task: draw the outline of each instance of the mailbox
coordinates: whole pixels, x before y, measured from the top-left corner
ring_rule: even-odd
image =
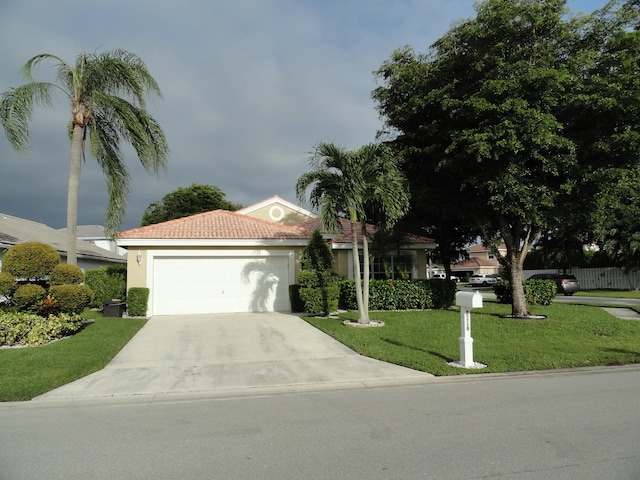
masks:
[[[472,292],[464,291],[460,291],[456,293],[456,305],[461,307],[472,308],[483,308],[483,303],[482,296],[479,291]]]

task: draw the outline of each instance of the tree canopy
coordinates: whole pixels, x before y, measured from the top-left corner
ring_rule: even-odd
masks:
[[[159,124],[146,110],[147,97],[162,93],[142,60],[134,54],[123,50],[115,50],[101,54],[80,54],[73,65],[54,55],[40,54],[27,61],[22,70],[27,83],[4,92],[0,98],[0,121],[10,142],[18,150],[29,150],[29,124],[35,105],[52,107],[54,93],[58,92],[67,97],[71,109],[70,138],[70,162],[67,209],[67,263],[76,265],[76,234],[80,177],[88,137],[91,155],[95,157],[105,176],[109,197],[105,218],[105,229],[110,235],[116,232],[124,216],[130,177],[121,149],[123,139],[132,145],[141,163],[148,172],[157,173],[166,167],[168,152],[167,142]],[[44,61],[54,61],[56,69],[56,83],[35,81],[32,71]]]
[[[407,47],[397,50],[376,73],[383,84],[372,93],[386,124],[388,139],[402,151],[414,198],[425,211],[454,211],[460,220],[479,228],[487,247],[504,240],[507,254],[498,258],[509,273],[511,284],[514,316],[529,315],[522,285],[522,265],[530,248],[542,234],[562,224],[572,211],[594,207],[590,200],[575,202],[575,194],[597,186],[588,176],[602,167],[637,160],[640,90],[637,85],[639,37],[633,27],[639,23],[637,2],[610,2],[605,8],[590,15],[568,15],[564,0],[487,0],[476,5],[476,18],[459,22],[432,46],[428,54],[420,54]],[[584,130],[594,118],[597,126]]]
[[[189,187],[180,187],[176,190],[165,195],[160,201],[152,203],[146,208],[141,221],[141,226],[159,223],[196,214],[219,209],[233,211],[243,208],[239,205],[225,200],[225,195],[219,187],[194,183]]]

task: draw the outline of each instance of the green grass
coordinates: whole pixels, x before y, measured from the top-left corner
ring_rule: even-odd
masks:
[[[29,399],[101,369],[116,355],[145,323],[145,319],[117,318],[104,318],[99,312],[86,311],[85,318],[95,319],[94,323],[88,325],[74,336],[39,347],[0,349],[0,401],[20,401]]]
[[[471,315],[474,361],[486,364],[487,368],[481,370],[463,369],[448,366],[447,362],[460,360],[460,314],[458,309],[446,310],[398,312],[373,312],[371,319],[384,321],[386,326],[378,328],[355,328],[342,325],[342,319],[355,320],[358,316],[353,313],[344,314],[341,319],[307,317],[307,321],[357,352],[370,357],[437,375],[453,375],[467,373],[507,372],[640,363],[640,322],[620,320],[606,313],[600,308],[586,305],[554,304],[547,307],[535,307],[535,314],[548,316],[545,320],[516,320],[502,317],[510,313],[510,306],[486,300],[482,309],[473,310]]]

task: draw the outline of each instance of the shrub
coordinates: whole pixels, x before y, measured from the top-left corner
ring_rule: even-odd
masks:
[[[59,303],[61,312],[71,314],[79,314],[94,300],[94,294],[90,287],[83,285],[55,285],[50,287],[49,292]]]
[[[35,314],[15,313],[5,313],[0,315],[0,345],[6,346],[19,345],[30,330],[32,325],[39,317]]]
[[[75,265],[63,264],[58,264],[52,269],[49,279],[49,285],[78,285],[83,283],[85,279],[85,275],[81,268]]]
[[[50,274],[54,267],[60,263],[60,256],[54,247],[38,242],[25,242],[9,248],[3,257],[2,266],[2,271],[10,273],[16,278],[35,279],[41,279],[46,277]]]
[[[331,286],[306,288],[300,287],[299,292],[300,298],[304,306],[304,311],[311,314],[328,316],[327,315],[338,310],[340,293],[340,287],[337,285],[329,285]]]
[[[8,272],[0,272],[0,296],[11,297],[17,288],[18,286],[13,275]]]
[[[82,326],[82,318],[78,316],[74,316],[64,315],[44,317],[33,314],[19,313],[7,313],[0,316],[0,345],[16,345],[33,346],[45,344],[62,337],[77,332]]]
[[[94,299],[90,305],[93,307],[101,307],[104,303],[114,299],[121,299],[125,298],[126,292],[126,266],[119,267],[102,267],[92,270],[86,272],[85,284],[93,290],[94,294]]]
[[[130,316],[146,316],[148,307],[149,289],[140,287],[133,287],[128,290],[127,299],[127,311]]]
[[[525,280],[523,284],[526,300],[529,305],[535,305],[546,306],[551,304],[557,293],[557,284],[552,280]],[[494,292],[500,304],[512,304],[512,294],[509,281],[499,281],[494,287]]]
[[[48,317],[52,315],[57,315],[61,313],[61,305],[53,296],[49,294],[44,297],[41,301],[36,304],[35,309],[37,314],[43,317]]]
[[[369,309],[374,310],[403,310],[414,309],[447,308],[454,304],[455,296],[455,282],[446,280],[427,280],[417,279],[415,280],[371,280],[369,292]],[[355,282],[351,279],[340,282],[340,296],[339,307],[348,310],[353,310],[357,309],[355,290]]]
[[[322,236],[319,230],[315,230],[302,253],[300,264],[301,270],[315,271],[324,272],[332,269],[333,261],[333,254],[327,242]]]
[[[38,303],[45,297],[46,291],[42,286],[30,283],[19,285],[15,292],[12,300],[17,309],[23,311],[33,311]]]
[[[457,289],[456,282],[453,280],[431,279],[425,281],[428,283],[432,296],[432,308],[437,309],[445,309],[450,307],[455,304],[455,297]]]

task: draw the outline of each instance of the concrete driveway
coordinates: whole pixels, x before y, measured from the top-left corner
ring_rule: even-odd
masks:
[[[361,356],[310,325],[295,315],[276,313],[255,313],[251,314],[220,314],[152,317],[147,323],[104,369],[40,396],[33,400],[74,399],[139,395],[152,396],[182,394],[231,395],[280,391],[368,387],[390,384],[406,384],[428,381],[432,375]]]

